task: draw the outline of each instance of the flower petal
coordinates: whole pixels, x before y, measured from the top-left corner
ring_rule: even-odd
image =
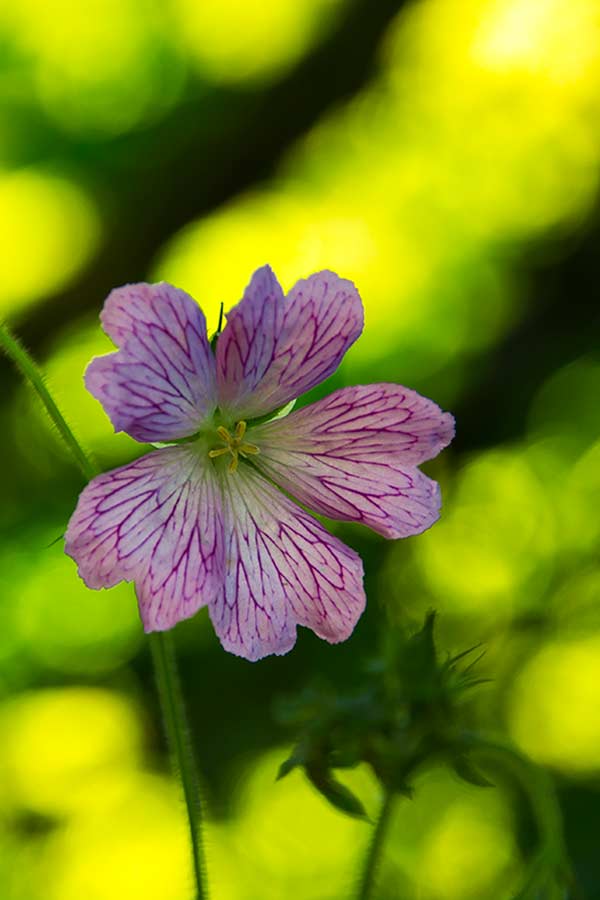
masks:
[[[342,388],[318,402],[291,413],[285,418],[264,423],[248,430],[248,440],[260,447],[260,454],[252,459],[262,472],[311,509],[335,519],[362,522],[388,538],[398,538],[421,533],[439,518],[440,501],[439,486],[416,468],[416,464],[434,456],[451,441],[454,433],[454,418],[431,401],[408,389],[391,383]]]
[[[195,301],[186,293],[166,283],[154,284],[139,283],[117,288],[107,297],[101,317],[103,328],[120,350],[93,360],[87,368],[85,379],[87,388],[103,405],[116,431],[125,431],[137,440],[145,442],[174,440],[194,434],[203,420],[216,407],[216,386],[214,358],[207,338],[205,317]]]
[[[217,343],[217,374],[220,406],[237,418],[253,418],[275,410],[319,383],[335,371],[346,351],[361,333],[363,326],[363,311],[361,299],[353,284],[328,271],[320,272],[298,282],[285,298],[278,282],[270,267],[265,266],[255,272],[241,302],[227,315],[227,324]]]
[[[78,564],[80,575],[89,588],[111,587],[120,581],[135,581],[141,617],[146,631],[165,630],[193,614],[202,606],[211,601],[222,587],[224,568],[223,530],[220,496],[212,465],[206,462],[188,445],[154,451],[130,464],[96,477],[83,491],[67,529],[65,550]]]
[[[325,530],[318,521],[298,507],[264,479],[248,464],[241,464],[236,472],[226,478],[223,500],[227,565],[224,592],[208,605],[211,619],[225,649],[253,661],[272,653],[285,654],[295,644],[297,623],[309,627],[318,635],[332,643],[342,641],[350,635],[365,606],[362,563],[358,555]]]

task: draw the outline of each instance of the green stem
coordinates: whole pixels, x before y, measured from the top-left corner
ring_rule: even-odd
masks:
[[[186,805],[192,847],[197,900],[208,896],[203,887],[205,881],[205,864],[201,832],[201,805],[198,779],[195,769],[186,719],[172,638],[169,632],[157,632],[149,636],[155,674],[163,715],[166,734],[174,765],[180,776]]]
[[[205,887],[201,824],[201,806],[193,755],[188,739],[185,710],[171,638],[167,633],[157,633],[149,638],[165,729],[173,760],[181,781],[186,805],[192,848],[196,889],[196,900],[203,900],[208,896]],[[56,404],[48,389],[41,371],[28,352],[4,323],[0,322],[0,346],[32,386],[77,464],[88,481],[98,474],[97,468],[81,447]]]
[[[71,453],[76,463],[88,481],[98,473],[96,468],[81,447],[57,406],[46,385],[42,372],[18,339],[12,335],[5,324],[0,323],[0,345],[7,355],[13,362],[36,392],[51,419]]]
[[[376,880],[384,845],[394,806],[394,794],[388,790],[385,795],[379,815],[373,831],[372,838],[367,853],[357,896],[357,900],[370,900],[376,885]]]
[[[532,762],[511,745],[473,733],[466,735],[466,744],[472,750],[497,762],[503,767],[511,770],[528,799],[538,833],[539,847],[531,862],[524,884],[516,896],[519,900],[535,896],[535,889],[550,875],[563,883],[568,883],[574,895],[579,893],[572,871],[564,839],[561,809],[552,778],[545,770]]]

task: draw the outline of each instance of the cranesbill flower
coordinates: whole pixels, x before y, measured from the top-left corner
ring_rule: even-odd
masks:
[[[85,376],[86,387],[103,405],[114,426],[140,442],[168,444],[124,466],[94,478],[82,492],[66,533],[66,552],[78,563],[79,573],[89,588],[108,588],[123,580],[134,581],[145,631],[167,630],[205,605],[225,649],[251,660],[291,650],[299,624],[330,642],[342,641],[350,635],[365,606],[362,560],[297,503],[334,519],[362,523],[390,539],[421,533],[440,516],[439,486],[416,467],[448,445],[454,433],[454,418],[418,393],[392,383],[341,388],[322,400],[282,416],[290,402],[332,374],[363,329],[363,305],[354,284],[326,270],[299,281],[285,297],[270,267],[256,270],[240,302],[231,311],[213,350],[207,336],[204,314],[188,294],[168,284],[133,284],[112,291],[101,314],[102,326],[119,350],[91,361]]]

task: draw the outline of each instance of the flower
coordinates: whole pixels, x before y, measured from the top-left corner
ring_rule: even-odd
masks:
[[[122,580],[134,581],[145,631],[167,630],[205,605],[224,648],[250,660],[288,652],[295,643],[297,624],[334,643],[350,636],[365,606],[362,560],[287,495],[326,517],[363,523],[390,539],[421,533],[439,517],[439,486],[420,472],[416,465],[435,456],[454,436],[454,418],[417,392],[392,384],[349,387],[287,415],[289,402],[331,375],[363,329],[362,303],[354,284],[326,270],[299,281],[286,297],[269,266],[256,270],[239,304],[232,309],[212,351],[202,311],[188,294],[166,283],[128,285],[112,291],[101,314],[102,327],[120,350],[91,361],[85,376],[87,389],[102,403],[116,431],[124,431],[140,442],[168,443],[129,464],[94,478],[83,491],[67,529],[65,551],[77,562],[80,576],[90,588],[110,587]]]

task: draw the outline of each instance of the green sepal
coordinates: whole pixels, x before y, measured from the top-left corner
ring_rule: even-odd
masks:
[[[258,425],[280,419],[286,416],[291,412],[297,401],[295,397],[293,400],[271,412],[250,420],[248,422],[249,427]]]

